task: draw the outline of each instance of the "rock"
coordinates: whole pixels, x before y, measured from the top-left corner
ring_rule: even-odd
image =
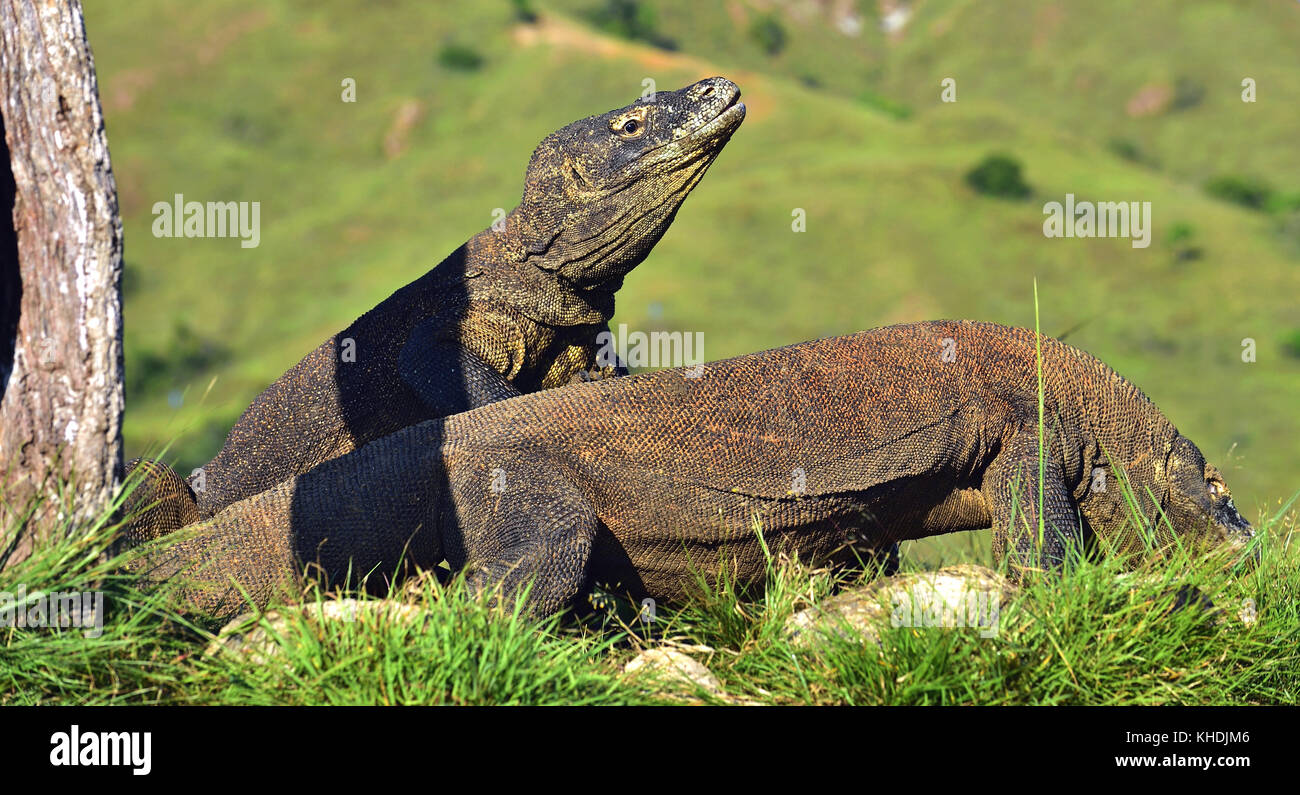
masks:
[[[1256,623],[1258,615],[1255,600],[1248,598],[1243,600],[1240,608],[1237,613],[1237,617],[1243,625],[1248,627],[1252,626]]]
[[[629,675],[641,675],[647,673],[656,678],[659,683],[671,691],[686,695],[696,695],[699,689],[719,699],[729,700],[723,692],[720,681],[705,665],[684,653],[675,649],[653,648],[643,651],[625,665],[622,671]]]
[[[796,613],[787,621],[786,630],[796,645],[808,646],[829,635],[880,642],[879,628],[887,625],[902,626],[975,627],[986,637],[996,633],[1001,607],[1016,589],[995,572],[982,566],[964,564],[942,568],[936,571],[909,573],[881,579],[863,587],[841,592],[818,605]]]
[[[295,612],[311,621],[326,621],[361,622],[373,625],[386,620],[415,620],[424,615],[424,610],[411,604],[390,600],[371,600],[342,599],[323,601],[265,612],[263,621],[254,613],[245,614],[227,623],[205,649],[206,655],[233,654],[245,657],[260,665],[279,654],[280,646],[274,636],[283,636],[289,628],[289,616]]]

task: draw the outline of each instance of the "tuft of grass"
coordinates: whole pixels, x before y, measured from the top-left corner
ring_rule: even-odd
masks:
[[[765,598],[749,600],[728,586],[717,587],[666,619],[681,641],[704,643],[715,649],[707,662],[727,692],[767,703],[891,705],[1037,705],[1270,704],[1293,703],[1300,694],[1300,604],[1296,599],[1298,566],[1294,555],[1287,555],[1296,516],[1286,507],[1259,523],[1267,543],[1259,568],[1242,576],[1216,556],[1199,557],[1182,548],[1140,559],[1118,555],[1080,558],[1067,579],[1034,578],[999,611],[996,635],[984,638],[976,628],[883,627],[879,645],[851,634],[831,637],[811,649],[790,644],[778,630],[793,611],[817,602],[834,588],[861,583],[812,575],[791,561],[775,561]],[[1193,606],[1177,607],[1191,589],[1213,599],[1217,612],[1209,615]],[[1243,624],[1239,615],[1254,614],[1254,624]]]
[[[1033,292],[1035,323],[1035,343],[1037,390],[1038,469],[1038,491],[1037,502],[1038,532],[1038,542],[1040,549],[1044,543],[1045,529],[1045,502],[1044,498],[1045,480],[1044,416],[1045,394],[1041,343],[1042,339],[1039,312],[1037,278],[1033,282]]]
[[[0,628],[0,705],[241,704],[654,704],[660,700],[625,683],[610,650],[625,639],[618,632],[595,636],[577,627],[560,626],[560,616],[539,622],[523,613],[523,597],[504,607],[467,592],[459,578],[442,588],[431,577],[401,594],[419,609],[418,621],[391,617],[358,621],[321,620],[312,608],[253,611],[252,623],[268,634],[271,648],[254,655],[204,652],[215,637],[210,626],[175,611],[166,588],[145,593],[125,568],[129,554],[116,551],[122,529],[121,504],[136,483],[128,482],[117,499],[87,526],[62,528],[55,541],[0,573],[0,615],[10,617],[48,591],[101,594],[103,608],[99,630],[69,626],[19,626],[9,619]],[[308,606],[333,596],[313,587],[302,594]]]
[[[124,525],[119,516],[123,498],[135,484],[131,484],[91,523],[78,527],[69,520],[28,558],[0,571],[0,669],[0,705],[157,703],[167,700],[163,694],[184,685],[188,678],[182,662],[193,650],[185,634],[191,627],[183,618],[169,611],[159,595],[147,596],[134,589],[133,580],[120,572],[125,558],[113,550]],[[101,627],[55,626],[18,626],[17,611],[30,612],[39,597],[50,592],[86,594],[99,594]],[[62,491],[72,491],[65,482]]]
[[[858,96],[859,101],[864,105],[887,115],[896,120],[904,121],[910,118],[913,114],[912,108],[906,104],[892,99],[878,92],[868,88],[861,91]]]
[[[460,578],[443,588],[430,577],[417,592],[406,591],[406,600],[421,609],[416,619],[388,613],[352,621],[319,619],[318,610],[283,610],[275,623],[263,615],[255,624],[270,637],[276,653],[263,665],[258,658],[224,652],[201,662],[211,680],[207,697],[224,704],[437,705],[602,705],[655,703],[655,699],[624,684],[608,652],[622,637],[614,632],[602,637],[560,626],[560,617],[537,621],[527,617],[522,596],[506,605],[493,604],[486,597],[468,592]],[[318,591],[307,594],[309,603],[324,596]]]
[[[1125,571],[1117,557],[1078,566],[1067,581],[1038,580],[1000,612],[997,636],[988,639],[969,629],[894,628],[883,631],[879,651],[848,640],[833,640],[821,658],[827,681],[826,702],[864,704],[1079,704],[1102,705],[1292,703],[1297,694],[1298,660],[1292,646],[1278,653],[1277,643],[1294,644],[1297,639],[1296,605],[1263,598],[1258,577],[1242,585],[1197,568]],[[1254,626],[1244,627],[1227,620],[1214,626],[1194,610],[1173,610],[1178,586],[1191,581],[1207,593],[1217,593],[1229,610],[1248,597],[1270,604]],[[1274,570],[1275,559],[1259,575],[1295,574],[1294,564]]]

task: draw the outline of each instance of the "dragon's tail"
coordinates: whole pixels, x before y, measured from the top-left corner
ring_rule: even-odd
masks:
[[[128,521],[124,539],[129,546],[134,546],[160,537],[180,528],[200,520],[196,497],[189,484],[168,465],[152,459],[136,458],[127,463],[126,470],[126,482],[131,490],[123,502],[123,509]]]

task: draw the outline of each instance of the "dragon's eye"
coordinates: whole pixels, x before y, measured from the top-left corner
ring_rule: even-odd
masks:
[[[639,138],[645,134],[647,129],[646,122],[650,111],[641,105],[609,120],[610,131],[626,141]]]

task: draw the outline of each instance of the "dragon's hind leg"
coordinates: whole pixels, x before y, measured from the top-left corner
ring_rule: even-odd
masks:
[[[526,594],[526,611],[536,616],[549,616],[569,606],[587,583],[588,564],[598,524],[595,511],[568,475],[545,465],[527,466],[505,463],[500,466],[486,466],[480,483],[453,483],[459,517],[456,529],[444,531],[444,541],[452,567],[462,558],[467,582],[475,591],[488,591],[509,606]]]

